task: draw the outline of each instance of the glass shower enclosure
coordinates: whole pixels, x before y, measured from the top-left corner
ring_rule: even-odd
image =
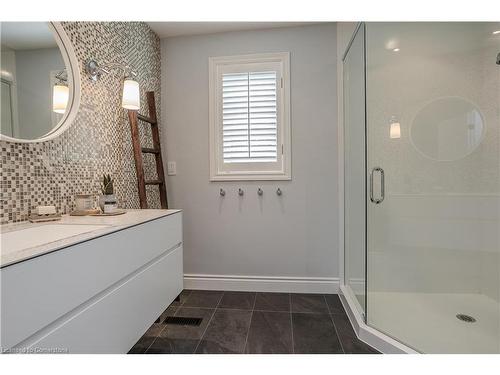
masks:
[[[500,60],[500,23],[360,23],[343,58],[344,168],[344,287],[358,313],[368,325],[419,352],[432,353],[500,353]]]

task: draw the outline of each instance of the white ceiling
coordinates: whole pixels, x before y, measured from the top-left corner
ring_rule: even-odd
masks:
[[[1,44],[15,50],[27,49],[50,48],[56,47],[57,45],[53,34],[46,22],[1,22]]]
[[[311,24],[311,22],[148,22],[149,25],[157,35],[161,38],[176,36],[193,35],[209,34],[232,31],[256,30],[296,26]]]

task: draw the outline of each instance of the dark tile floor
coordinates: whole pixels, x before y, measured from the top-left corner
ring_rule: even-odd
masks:
[[[338,295],[239,292],[184,290],[180,296],[180,301],[173,302],[169,307],[145,333],[129,352],[133,354],[146,353],[204,353],[208,354],[227,353],[310,353],[335,353],[362,354],[377,353],[377,351],[358,339],[353,331]],[[184,326],[163,323],[167,316],[195,317],[204,319],[199,326]]]

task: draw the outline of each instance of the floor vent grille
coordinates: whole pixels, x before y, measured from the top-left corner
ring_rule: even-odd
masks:
[[[201,318],[184,317],[176,316],[169,316],[165,319],[164,324],[182,325],[189,326],[199,326],[201,323],[203,319]]]
[[[473,317],[465,314],[457,314],[456,317],[460,320],[464,322],[471,323],[477,322],[475,321],[477,320]]]

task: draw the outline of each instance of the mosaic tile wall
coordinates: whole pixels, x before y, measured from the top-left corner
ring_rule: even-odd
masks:
[[[160,98],[161,69],[160,40],[147,24],[140,22],[64,22],[63,26],[72,41],[80,65],[82,90],[80,107],[75,121],[67,131],[55,140],[42,143],[22,144],[0,141],[1,158],[0,213],[1,223],[25,221],[37,205],[55,205],[60,212],[67,213],[74,208],[74,195],[81,193],[95,194],[96,198],[100,193],[100,183],[103,173],[110,174],[115,178],[115,191],[120,207],[129,208],[139,208],[135,170],[127,111],[121,108],[121,82],[119,74],[104,74],[98,82],[91,82],[84,73],[84,62],[91,58],[98,61],[121,62],[133,66],[137,72],[141,91],[141,113],[147,113],[145,91],[155,91],[157,110],[161,109]],[[158,187],[148,186],[148,203],[150,208],[160,208]],[[144,158],[146,179],[155,175],[154,159]],[[149,126],[142,127],[143,146],[150,147]]]

